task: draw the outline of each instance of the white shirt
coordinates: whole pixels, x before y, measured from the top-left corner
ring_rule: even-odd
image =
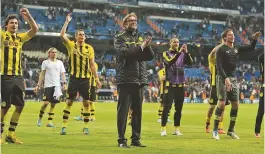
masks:
[[[65,72],[65,69],[63,64],[62,61],[58,60],[52,61],[49,59],[45,60],[44,60],[42,64],[42,71],[46,71],[45,75],[44,84],[44,88],[49,87],[54,87],[52,86],[59,87],[61,86],[60,81],[60,74]]]

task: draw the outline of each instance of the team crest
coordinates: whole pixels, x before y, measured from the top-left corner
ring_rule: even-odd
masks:
[[[46,96],[44,94],[43,99],[46,99]]]
[[[235,53],[238,53],[238,50],[235,49]]]
[[[9,42],[10,41],[6,40],[3,42],[4,46],[8,46]]]
[[[73,54],[76,54],[77,53],[77,49],[74,49],[73,52]]]
[[[218,99],[223,99],[222,95],[218,94]]]
[[[143,38],[141,37],[138,38],[139,42],[143,42]]]
[[[260,97],[263,97],[263,92],[261,92],[260,95]]]
[[[209,101],[209,103],[213,103],[213,99],[212,97]]]
[[[1,105],[1,107],[6,107],[6,102],[2,102]]]

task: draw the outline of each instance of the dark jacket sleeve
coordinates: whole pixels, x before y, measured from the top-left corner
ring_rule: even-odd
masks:
[[[168,52],[163,52],[163,58],[164,64],[170,66],[175,63],[181,54],[180,52],[176,54],[175,55],[174,57],[170,58],[167,53]]]
[[[258,59],[259,63],[259,67],[261,76],[261,80],[263,84],[264,80],[264,53],[263,53],[259,55]]]
[[[238,50],[240,52],[244,52],[253,51],[255,48],[257,40],[254,40],[254,38],[251,42],[251,44],[249,45],[239,47]]]
[[[114,43],[114,47],[117,52],[117,54],[124,57],[125,58],[136,59],[141,52],[142,52],[140,47],[138,46],[135,47],[131,45],[126,45],[125,41],[122,37],[118,36],[115,36]]]
[[[151,47],[152,46],[149,46],[145,48],[139,56],[138,59],[141,61],[150,61],[150,60],[154,59],[155,55],[154,57],[154,52]]]
[[[130,44],[126,44],[124,39],[120,36],[116,36],[114,42],[114,47],[119,55],[124,56],[122,57],[135,60],[144,61],[149,61],[153,59],[154,57],[154,53],[151,47],[146,47],[142,52],[140,45]]]
[[[223,51],[220,47],[218,50],[217,48],[216,54],[216,58],[217,72],[219,72],[219,73],[224,79],[228,77],[227,76],[222,66],[223,61],[224,57]]]
[[[185,53],[184,62],[184,64],[188,65],[192,65],[193,61],[193,60],[189,53]]]

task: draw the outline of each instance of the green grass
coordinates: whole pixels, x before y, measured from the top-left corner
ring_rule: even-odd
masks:
[[[79,115],[81,103],[75,103],[71,111],[71,117],[69,120],[67,134],[66,136],[59,135],[62,118],[62,110],[65,103],[61,103],[56,107],[54,123],[57,127],[55,128],[46,128],[45,125],[47,121],[47,115],[44,116],[42,127],[37,127],[36,123],[40,106],[40,103],[27,103],[24,110],[17,129],[16,133],[20,140],[24,142],[22,145],[8,144],[2,144],[2,154],[91,154],[105,154],[118,153],[122,154],[126,153],[131,154],[153,153],[166,154],[172,153],[177,154],[238,154],[260,154],[264,153],[264,140],[255,138],[253,134],[257,105],[246,104],[240,105],[236,127],[236,131],[241,140],[234,140],[225,135],[220,135],[221,141],[216,141],[211,138],[211,134],[206,134],[204,130],[205,117],[208,104],[184,104],[182,120],[181,131],[184,135],[179,137],[171,135],[173,128],[173,124],[169,122],[167,128],[168,132],[168,136],[164,137],[160,137],[160,126],[157,122],[157,104],[152,103],[143,105],[142,136],[142,143],[148,146],[145,148],[141,148],[133,147],[129,149],[122,149],[117,147],[116,112],[116,103],[96,103],[96,121],[89,124],[91,135],[85,137],[81,131],[83,126],[82,122],[75,121],[72,117]],[[227,128],[229,121],[229,111],[226,109],[225,118],[225,128]],[[131,128],[127,126],[127,138],[130,137]],[[9,123],[11,112],[8,113],[6,123]],[[7,127],[4,128],[6,133]]]

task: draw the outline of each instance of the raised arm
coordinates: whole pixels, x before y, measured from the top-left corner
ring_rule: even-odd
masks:
[[[257,41],[257,39],[263,34],[260,32],[256,32],[253,36],[253,38],[250,45],[242,46],[238,48],[239,52],[244,52],[253,51],[255,48]]]
[[[69,40],[67,36],[66,35],[66,30],[68,25],[72,19],[71,14],[70,12],[66,17],[66,20],[61,30],[60,35],[64,43],[69,42]]]
[[[31,14],[30,14],[28,9],[26,8],[21,8],[20,11],[20,13],[25,21],[28,22],[31,28],[27,33],[30,38],[32,38],[39,30],[38,26],[34,19],[32,18]]]

